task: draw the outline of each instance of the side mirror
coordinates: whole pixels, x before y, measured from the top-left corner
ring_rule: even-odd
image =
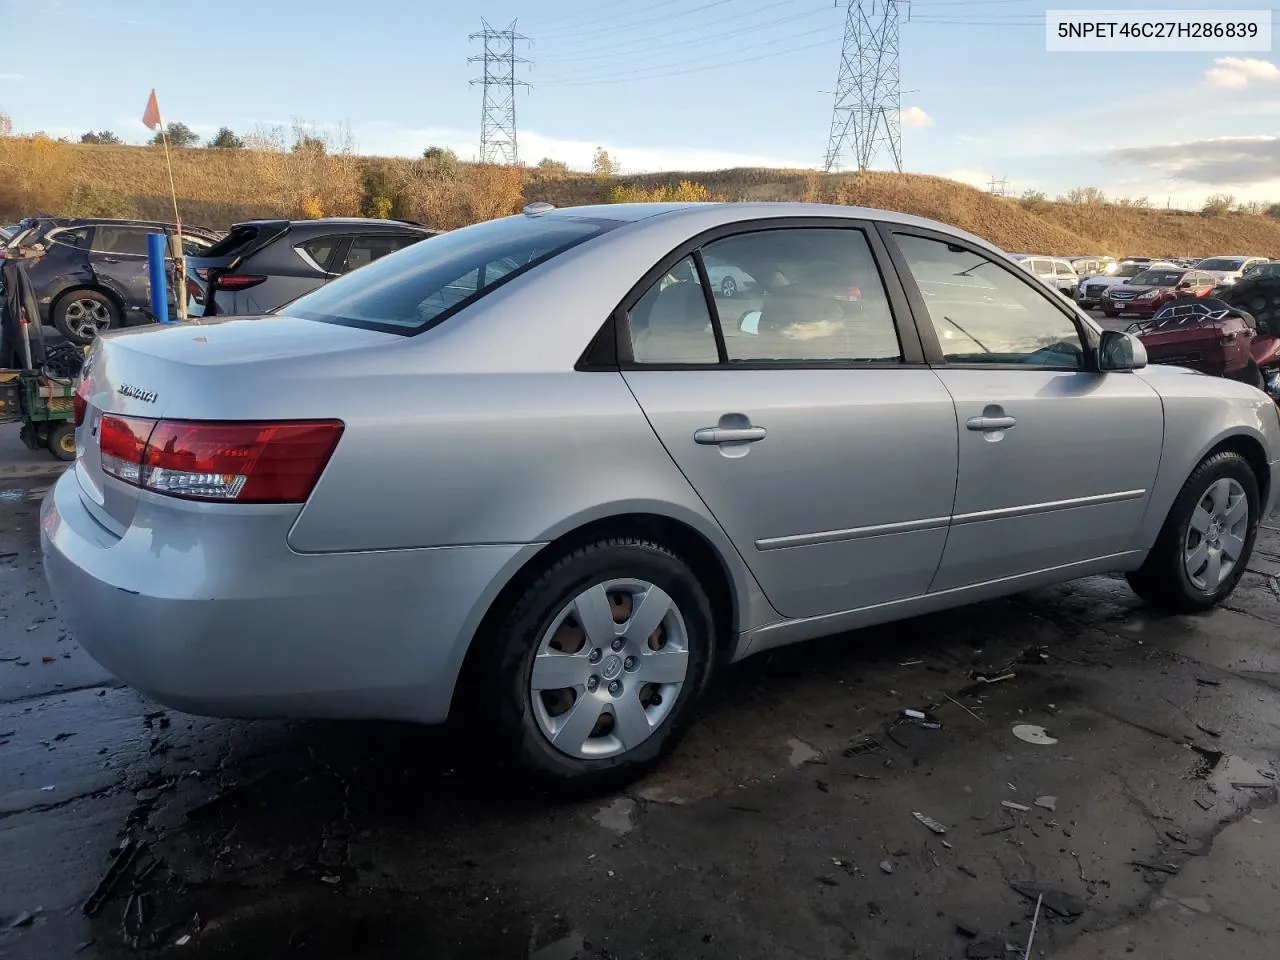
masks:
[[[739,331],[754,335],[758,334],[758,325],[763,311],[756,310],[754,311],[749,311],[742,316],[739,325]]]
[[[1108,330],[1102,333],[1099,346],[1099,369],[1104,372],[1122,372],[1143,369],[1147,364],[1147,354],[1144,346],[1138,338],[1130,334],[1118,331]]]

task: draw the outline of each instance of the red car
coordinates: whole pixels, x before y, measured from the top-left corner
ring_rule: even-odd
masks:
[[[1165,304],[1174,298],[1191,296],[1198,297],[1208,296],[1216,287],[1217,281],[1211,274],[1194,270],[1157,269],[1148,270],[1138,274],[1123,284],[1118,284],[1107,290],[1101,302],[1102,311],[1110,318],[1126,314],[1150,317]]]

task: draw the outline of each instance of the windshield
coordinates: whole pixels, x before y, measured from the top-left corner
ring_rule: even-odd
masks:
[[[1133,277],[1132,284],[1136,286],[1142,285],[1155,286],[1175,286],[1184,275],[1182,271],[1147,270]]]
[[[1240,269],[1246,258],[1211,258],[1203,260],[1196,264],[1197,269],[1216,271],[1223,271],[1232,272]]]
[[[479,298],[504,279],[551,258],[616,226],[618,221],[533,217],[518,215],[475,225],[432,237],[376,261],[326,285],[282,308],[281,313],[302,318],[409,335],[422,331]]]
[[[1112,276],[1123,278],[1130,278],[1135,277],[1144,271],[1145,266],[1140,264],[1126,263],[1119,266]]]

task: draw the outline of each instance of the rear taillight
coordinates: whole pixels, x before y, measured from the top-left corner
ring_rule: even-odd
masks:
[[[253,287],[266,281],[267,277],[263,275],[237,274],[216,274],[211,283],[217,290],[228,291],[236,291]]]
[[[239,422],[161,421],[104,414],[99,432],[103,471],[125,482],[166,495],[188,499],[256,503],[293,503],[306,501],[330,458],[345,425],[340,421]]]
[[[77,385],[73,397],[73,402],[74,424],[78,427],[82,425],[87,411],[89,390],[87,380],[81,379]]]

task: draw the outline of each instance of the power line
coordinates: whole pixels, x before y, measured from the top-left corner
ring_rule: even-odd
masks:
[[[575,39],[609,33],[618,30],[624,30],[634,26],[644,26],[652,23],[648,18],[586,29],[572,28],[572,30],[552,32],[549,39],[565,38]],[[679,12],[667,18],[668,22],[686,17],[705,10],[721,6],[734,0],[711,0],[707,3]],[[795,0],[781,0],[777,5],[795,2]],[[541,39],[548,39],[546,35]]]
[[[534,21],[534,32],[552,24],[556,24],[565,21],[577,20],[581,15],[579,12],[561,14],[551,18],[546,21]],[[599,4],[594,6],[591,12],[594,13],[606,9],[632,2],[632,0],[609,0],[609,2]]]
[[[829,35],[829,28],[822,27],[785,37],[776,37],[763,42],[739,47],[733,52],[735,56],[739,53],[767,47],[774,47],[780,44],[820,34]],[[704,62],[708,56],[704,54],[694,59],[663,63],[659,62],[646,65],[642,70],[663,70],[693,65]],[[545,80],[539,80],[540,84],[557,84],[589,79],[597,75],[590,73],[590,67],[587,73],[572,74]]]
[[[624,10],[601,17],[597,17],[575,23],[572,27],[557,27],[547,31],[537,30],[538,35],[554,37],[563,36],[575,36],[621,17],[633,16],[640,13],[646,13],[679,3],[687,2],[687,0],[659,0],[661,1],[639,9]]]
[[[839,168],[844,151],[851,148],[858,170],[867,170],[885,150],[898,173],[902,170],[901,139],[901,98],[899,54],[900,0],[847,0],[846,20],[824,168],[826,173]]]
[[[747,58],[736,58],[725,62],[708,64],[683,70],[665,72],[652,76],[634,75],[585,80],[569,80],[556,82],[556,86],[591,85],[608,84],[680,76],[749,63],[831,45],[828,40]],[[546,81],[540,81],[540,85],[545,85]]]
[[[527,82],[516,79],[516,66],[531,62],[516,55],[517,43],[529,39],[515,31],[516,20],[503,30],[496,30],[482,18],[483,29],[470,35],[469,40],[482,40],[483,50],[481,55],[469,57],[468,61],[483,64],[483,76],[471,81],[472,85],[479,83],[483,85],[483,100],[480,145],[480,159],[482,163],[518,164],[515,95],[516,86],[530,86]]]
[[[643,47],[643,53],[647,54],[655,42],[662,42],[663,50],[692,46],[706,47],[709,43],[722,41],[749,34],[762,30],[810,18],[815,15],[826,15],[830,8],[819,8],[715,34],[714,37],[698,36],[670,43],[663,42],[670,32],[664,28],[660,34],[643,36],[602,47],[593,45],[590,49],[598,51],[588,55],[564,57],[543,55],[543,59],[552,60],[556,65],[588,61],[616,60],[618,55],[627,56],[626,48]]]

